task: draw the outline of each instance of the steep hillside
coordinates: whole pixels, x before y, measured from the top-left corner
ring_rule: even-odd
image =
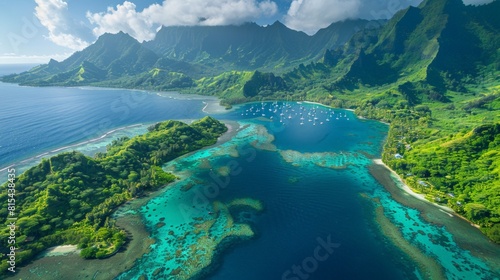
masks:
[[[77,85],[89,85],[95,82],[113,79],[126,76],[132,76],[151,69],[159,59],[155,53],[144,47],[138,42],[127,34],[121,32],[117,34],[105,34],[99,38],[96,42],[85,49],[75,53],[65,60],[61,62],[57,62],[52,59],[48,64],[39,66],[25,73],[3,77],[2,81],[31,85],[37,85],[41,86],[54,85],[72,86]]]
[[[154,40],[143,44],[162,57],[194,63],[208,65],[221,70],[252,70],[256,69],[274,71],[282,71],[287,67],[318,58],[328,49],[335,48],[343,45],[357,31],[367,27],[377,26],[366,20],[346,20],[348,21],[333,23],[328,27],[320,30],[313,36],[309,36],[304,33],[289,29],[278,21],[271,25],[263,27],[253,23],[249,23],[239,26],[197,26],[193,27],[181,26],[163,27],[158,33]]]
[[[147,47],[164,57],[195,63],[209,65],[221,70],[230,68],[234,70],[253,69],[264,67],[271,69],[275,66],[281,64],[286,65],[302,59],[307,59],[311,54],[307,49],[307,43],[310,37],[304,33],[290,30],[278,21],[272,25],[265,27],[261,27],[254,23],[248,23],[241,26],[201,26],[189,27],[185,26],[169,27],[163,27],[158,33],[154,40],[144,43]]]
[[[377,29],[364,29],[357,33],[342,47],[326,51],[322,59],[316,63],[301,65],[293,70],[282,75],[289,87],[296,94],[303,96],[304,91],[313,97],[330,95],[339,92],[356,92],[368,88],[379,87],[394,88],[410,102],[415,104],[428,99],[442,102],[451,100],[446,95],[455,92],[476,92],[478,86],[497,82],[500,69],[499,37],[500,29],[499,20],[492,11],[500,9],[500,0],[483,6],[466,6],[459,0],[434,0],[424,2],[418,7],[410,7],[399,12],[384,25]],[[419,92],[418,98],[412,95]]]
[[[283,72],[301,63],[308,63],[322,57],[326,50],[343,45],[356,31],[374,26],[367,20],[349,20],[344,22],[334,23],[313,36],[289,29],[278,21],[271,25],[264,27],[253,23],[249,23],[238,26],[181,26],[163,27],[152,41],[140,43],[128,35],[121,32],[117,34],[104,34],[92,45],[61,62],[52,60],[47,64],[36,67],[25,73],[3,77],[1,81],[37,86],[47,86],[51,85],[64,86],[87,85],[141,88],[160,90],[177,89],[193,87],[193,80],[220,75],[226,71],[243,71],[262,70]],[[180,76],[183,81],[177,81]]]
[[[384,24],[361,21],[348,21],[331,25],[311,36],[288,29],[279,22],[264,28],[252,23],[239,26],[203,27],[169,27],[161,29],[155,40],[141,44],[124,34],[104,35],[93,45],[62,62],[52,61],[22,74],[4,77],[3,81],[34,85],[90,85],[167,90],[175,89],[190,93],[217,95],[228,105],[242,102],[280,99],[317,101],[330,106],[356,109],[358,115],[392,123],[383,154],[384,162],[397,171],[409,185],[435,202],[445,203],[478,225],[494,241],[500,243],[500,193],[496,191],[500,178],[498,170],[498,132],[500,101],[500,0],[481,6],[465,6],[461,0],[425,0],[417,7],[410,7],[397,13]]]
[[[500,182],[498,144],[498,126],[500,122],[500,62],[500,28],[495,11],[500,11],[500,1],[481,6],[466,6],[459,0],[430,0],[424,2],[418,7],[411,7],[398,13],[381,28],[365,30],[356,33],[343,47],[327,51],[321,61],[298,66],[293,70],[272,79],[260,72],[254,79],[250,74],[241,88],[231,85],[226,88],[240,91],[229,93],[225,91],[225,97],[231,96],[232,101],[278,99],[312,100],[336,107],[353,108],[359,115],[392,123],[382,159],[391,167],[416,191],[424,193],[429,200],[447,205],[480,227],[493,241],[500,243],[500,194],[497,187]],[[245,94],[244,90],[248,84],[252,95]]]

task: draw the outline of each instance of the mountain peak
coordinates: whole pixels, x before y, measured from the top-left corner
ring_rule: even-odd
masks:
[[[51,58],[48,63],[49,66],[54,65],[58,65],[56,64],[60,63],[55,60]]]
[[[106,41],[113,40],[111,41],[122,40],[132,40],[137,42],[138,41],[128,34],[123,32],[124,31],[120,31],[117,33],[105,33],[100,36],[97,40],[96,42],[100,40],[104,40]]]
[[[282,28],[287,28],[285,25],[278,20],[277,20],[271,25],[270,26],[270,27],[274,27],[277,28],[275,27]]]

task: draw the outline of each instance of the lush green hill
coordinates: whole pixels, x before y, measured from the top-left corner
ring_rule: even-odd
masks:
[[[208,77],[215,77],[227,71],[239,70],[244,71],[262,70],[282,72],[301,63],[308,63],[322,56],[327,49],[341,46],[359,29],[370,28],[379,23],[362,20],[350,20],[343,22],[335,23],[312,36],[288,28],[279,22],[263,27],[251,22],[238,26],[183,26],[163,27],[152,41],[141,43],[124,33],[102,35],[96,42],[85,49],[75,53],[65,60],[60,62],[52,60],[47,64],[38,66],[25,73],[3,77],[1,81],[36,86],[78,86],[85,85],[115,87],[140,88],[160,90],[191,88],[196,84],[192,81]]]
[[[481,6],[465,6],[461,0],[425,0],[417,7],[410,7],[395,14],[393,18],[383,25],[360,21],[336,23],[312,36],[290,30],[278,22],[270,26],[260,27],[254,24],[219,27],[163,27],[155,40],[141,44],[124,34],[104,35],[93,45],[62,62],[52,61],[23,74],[4,77],[3,81],[37,85],[64,85],[87,84],[104,86],[157,89],[179,89],[183,92],[215,95],[221,97],[226,104],[277,99],[318,101],[335,107],[354,108],[359,115],[390,122],[391,126],[383,156],[386,163],[397,171],[416,190],[427,194],[429,199],[445,203],[475,223],[493,240],[500,243],[499,183],[498,164],[500,157],[497,153],[500,100],[500,0]],[[105,72],[104,78],[96,81]],[[359,32],[353,33],[361,25]]]
[[[333,23],[328,27],[320,30],[313,36],[309,36],[304,33],[289,29],[278,21],[271,25],[263,27],[253,23],[248,23],[241,26],[202,26],[188,27],[184,26],[164,27],[160,30],[154,40],[143,44],[159,55],[171,59],[184,61],[197,64],[209,65],[221,71],[228,70],[255,70],[282,71],[288,67],[319,58],[328,49],[342,46],[357,31],[366,27],[371,27],[376,24],[365,20],[348,20],[343,22]]]
[[[143,72],[151,70],[159,58],[155,53],[144,47],[138,42],[127,34],[121,32],[115,35],[109,34],[104,34],[93,44],[81,51],[76,52],[67,59],[61,62],[57,62],[52,59],[48,64],[39,66],[29,71],[19,75],[12,75],[2,78],[3,81],[29,85],[42,86],[54,85],[61,86],[90,85],[96,82],[115,79],[126,76],[133,76]]]
[[[15,181],[15,215],[10,216],[7,203],[11,193],[7,191],[9,181],[1,186],[0,203],[0,224],[9,223],[6,217],[17,218],[16,242],[23,243],[22,250],[16,251],[16,264],[20,265],[30,260],[38,253],[51,246],[67,243],[79,244],[84,258],[103,258],[116,251],[125,242],[125,233],[114,225],[109,216],[117,207],[126,201],[147,191],[161,187],[175,180],[175,176],[164,172],[159,166],[178,156],[215,143],[218,137],[227,130],[225,125],[210,117],[206,117],[189,125],[176,121],[168,121],[151,126],[147,134],[130,139],[124,138],[116,140],[108,147],[106,153],[97,154],[94,159],[77,152],[63,153],[44,160],[38,165],[31,168],[19,176]],[[7,254],[11,245],[8,244],[9,228],[4,227],[0,232],[4,245],[0,248],[0,253]],[[0,267],[2,272],[7,272],[7,256],[3,255]]]
[[[312,53],[306,49],[309,36],[304,33],[291,30],[277,22],[267,27],[261,27],[254,23],[248,23],[241,26],[204,26],[188,27],[184,26],[170,27],[163,27],[158,33],[155,39],[144,45],[164,57],[212,66],[220,72],[229,69],[239,70],[246,69],[255,69],[265,67],[272,70],[274,66],[279,65],[283,66],[291,64],[298,60],[307,60]]]
[[[438,91],[443,93],[447,90],[465,91],[464,84],[472,84],[498,77],[500,62],[498,47],[500,45],[498,33],[500,29],[497,18],[489,10],[500,10],[500,2],[496,1],[484,7],[464,6],[461,0],[435,0],[423,2],[419,7],[410,7],[397,13],[385,26],[378,30],[366,30],[357,34],[342,48],[326,52],[323,62],[330,68],[327,77],[329,89],[342,90],[351,90],[368,86],[381,86],[389,84],[402,84],[408,82],[433,86]],[[308,72],[324,72],[323,69],[312,69]]]
[[[462,132],[457,133],[418,145],[417,149],[405,148],[404,159],[393,161],[393,165],[400,174],[405,174],[406,181],[414,188],[427,194],[429,200],[447,204],[470,220],[485,228],[486,233],[493,239],[498,242],[500,241],[500,151],[500,123],[481,125],[466,133]]]

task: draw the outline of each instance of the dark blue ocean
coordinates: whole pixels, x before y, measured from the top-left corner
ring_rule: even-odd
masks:
[[[168,119],[189,119],[198,118],[204,115],[201,110],[204,105],[201,100],[185,100],[161,97],[154,93],[90,88],[30,88],[7,84],[0,84],[2,110],[0,116],[0,169],[4,168],[7,164],[64,146],[101,137],[111,130],[130,125],[156,122]]]
[[[175,259],[165,257],[181,248],[192,248],[199,240],[193,229],[195,223],[190,215],[200,215],[209,221],[218,203],[229,209],[225,217],[244,228],[239,234],[250,228],[254,235],[249,239],[229,238],[212,259],[213,269],[203,278],[214,279],[411,279],[422,279],[417,263],[390,239],[384,236],[376,220],[372,198],[384,205],[384,215],[400,229],[400,233],[407,241],[438,262],[448,279],[494,279],[499,276],[482,260],[456,245],[447,229],[426,222],[418,211],[398,203],[370,174],[367,168],[380,154],[388,127],[378,122],[358,119],[352,112],[311,104],[288,102],[246,104],[226,113],[212,115],[218,119],[239,121],[239,130],[231,140],[221,145],[185,156],[166,165],[165,169],[176,172],[184,179],[150,201],[141,211],[146,225],[157,240],[150,254],[140,259],[134,268],[122,275],[120,279],[138,279],[142,274],[154,279],[153,272],[161,270],[166,277],[190,257]],[[196,119],[208,114],[202,110],[209,101],[199,97],[184,97],[174,94],[137,91],[87,88],[34,88],[0,83],[0,170],[11,165],[28,167],[42,158],[68,148],[91,152],[101,149],[115,137],[144,133],[148,124],[169,119]],[[260,211],[243,207],[229,207],[235,199],[261,202],[264,209]],[[171,232],[185,236],[184,244],[169,242]],[[449,241],[441,243],[433,242],[432,236],[441,236]],[[214,227],[213,237],[228,233]],[[195,212],[182,212],[185,206],[193,207]],[[182,187],[189,183],[195,185],[187,191]],[[415,238],[416,230],[426,233]],[[206,186],[216,186],[210,194]],[[206,201],[199,203],[200,194]],[[239,171],[227,173],[228,168]],[[157,228],[160,220],[165,226]]]

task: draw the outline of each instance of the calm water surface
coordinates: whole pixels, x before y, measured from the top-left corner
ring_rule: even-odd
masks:
[[[494,279],[499,276],[482,261],[456,245],[451,234],[444,228],[432,225],[422,219],[419,212],[397,203],[369,173],[367,168],[371,163],[370,157],[379,157],[388,127],[379,122],[358,120],[352,112],[332,109],[316,105],[277,102],[247,104],[225,114],[215,115],[220,119],[237,120],[242,128],[232,140],[222,145],[171,162],[165,168],[180,171],[186,178],[144,207],[141,212],[154,237],[165,236],[176,225],[176,234],[192,230],[190,219],[180,218],[178,211],[206,186],[214,182],[213,172],[236,162],[241,172],[234,176],[228,175],[228,184],[215,195],[208,197],[207,212],[215,201],[227,203],[237,198],[247,198],[261,201],[266,209],[260,212],[248,210],[231,212],[236,223],[249,224],[257,235],[244,242],[236,242],[228,249],[220,252],[215,260],[217,267],[207,278],[216,279],[418,279],[417,264],[380,233],[370,202],[360,194],[379,199],[385,210],[384,215],[399,227],[405,239],[438,262],[449,279]],[[14,164],[18,166],[35,164],[40,158],[58,152],[62,146],[90,153],[100,150],[115,137],[144,133],[150,123],[168,119],[196,119],[205,115],[203,99],[174,96],[168,97],[149,92],[87,88],[32,88],[0,83],[2,109],[0,113],[0,170]],[[166,253],[173,249],[173,244],[159,239],[153,251],[142,258],[132,270],[122,275],[122,279],[133,279],[145,274],[150,275],[157,267],[168,266],[166,273],[176,268],[174,262],[163,261]],[[320,261],[314,251],[325,242],[335,243],[333,250],[321,249],[325,254]],[[188,191],[180,190],[187,180],[195,180],[197,184]],[[232,148],[241,152],[238,157],[227,155]],[[160,218],[165,218],[165,225],[159,230],[156,226]],[[200,162],[209,162],[211,168],[200,168]],[[276,146],[272,148],[256,145],[271,142]],[[242,151],[252,151],[251,161]],[[416,230],[426,233],[415,238]],[[435,243],[436,236],[446,241]]]

